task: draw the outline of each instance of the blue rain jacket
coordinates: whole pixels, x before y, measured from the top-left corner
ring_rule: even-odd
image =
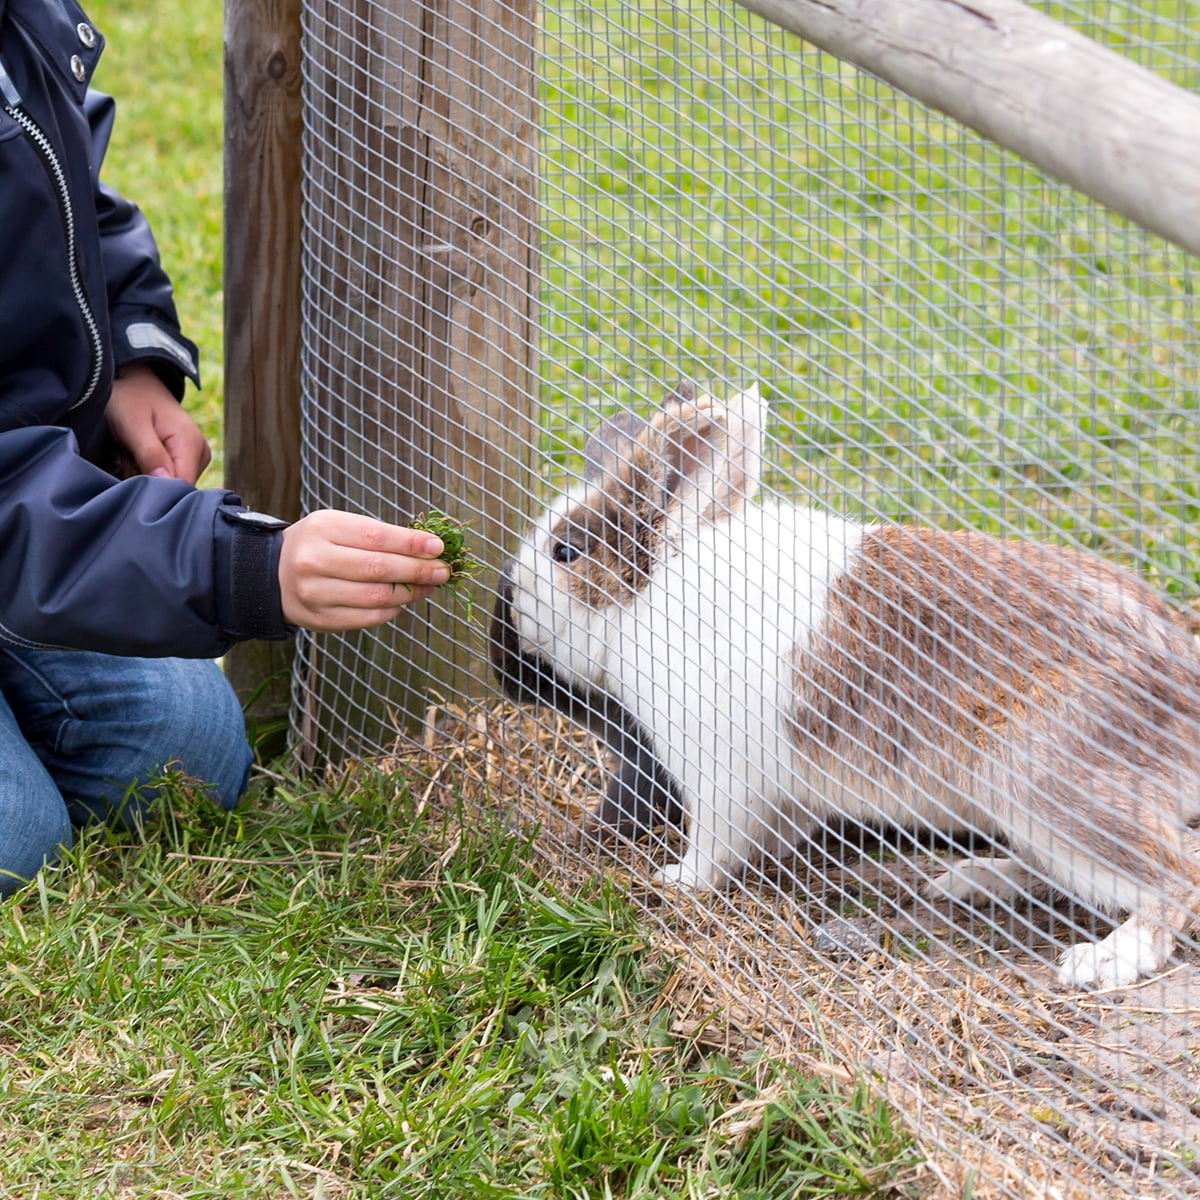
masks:
[[[215,657],[246,637],[286,638],[277,579],[280,531],[237,522],[245,507],[236,495],[163,478],[116,478],[116,451],[103,416],[116,368],[135,361],[147,361],[179,399],[188,378],[198,382],[197,349],[180,333],[170,283],[161,267],[151,231],[140,210],[98,180],[113,119],[113,101],[87,88],[104,40],[74,0],[0,0],[0,645],[97,650],[122,655]]]

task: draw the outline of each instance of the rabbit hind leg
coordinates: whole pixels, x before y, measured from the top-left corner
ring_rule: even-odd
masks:
[[[1090,988],[1118,988],[1130,985],[1161,970],[1170,958],[1180,930],[1172,927],[1176,922],[1172,919],[1180,910],[1163,906],[1167,910],[1155,915],[1144,913],[1129,918],[1108,936],[1095,942],[1080,942],[1070,947],[1060,956],[1056,977],[1057,986],[1071,990]]]
[[[1189,851],[1192,839],[1179,830],[1160,828],[1145,837],[1141,850],[1144,858],[1154,857],[1161,866],[1156,879],[1148,879],[1118,906],[1131,913],[1125,921],[1103,939],[1073,945],[1060,956],[1057,981],[1061,988],[1123,987],[1161,971],[1175,951],[1178,941],[1200,912],[1200,864]]]
[[[1140,813],[1136,819],[1117,821],[1087,853],[1062,853],[1061,847],[1042,859],[1062,890],[1105,911],[1126,911],[1128,918],[1104,938],[1071,946],[1060,956],[1057,981],[1062,988],[1124,987],[1161,970],[1169,960],[1181,936],[1200,910],[1200,862],[1191,852],[1192,840],[1183,826],[1160,814],[1168,810],[1165,804]]]

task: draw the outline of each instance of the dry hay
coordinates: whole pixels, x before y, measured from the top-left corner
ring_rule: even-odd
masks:
[[[702,897],[654,888],[647,878],[654,847],[584,844],[578,828],[604,787],[604,750],[583,731],[557,717],[500,705],[430,709],[422,740],[402,742],[380,766],[415,781],[423,805],[499,810],[514,828],[530,832],[549,873],[562,887],[586,887],[601,869],[623,881],[678,969],[665,994],[680,1032],[731,1048],[754,1045],[805,1070],[850,1084],[865,1076],[889,1100],[929,1155],[933,1196],[1032,1197],[1079,1200],[1108,1196],[1200,1196],[1200,1180],[1191,1163],[1200,1146],[1200,1050],[1193,1033],[1200,1015],[1200,975],[1195,954],[1154,980],[1107,994],[1067,995],[1052,990],[1050,970],[1056,943],[1075,918],[1046,904],[1026,912],[960,913],[919,900],[920,853],[907,846],[902,854],[858,833],[832,830],[826,848],[811,846],[803,859],[725,894]],[[839,916],[864,937],[858,947],[814,950],[814,940]]]

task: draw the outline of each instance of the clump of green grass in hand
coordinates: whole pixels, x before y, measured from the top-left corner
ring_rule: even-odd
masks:
[[[432,510],[427,514],[423,513],[410,522],[410,528],[434,534],[443,542],[444,549],[440,557],[450,568],[451,574],[444,587],[461,600],[466,607],[468,620],[472,617],[473,608],[470,593],[464,587],[484,565],[466,550],[466,523],[460,522],[438,510]]]

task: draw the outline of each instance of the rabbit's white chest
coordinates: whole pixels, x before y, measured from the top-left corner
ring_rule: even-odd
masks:
[[[750,791],[767,801],[790,786],[793,756],[787,739],[786,718],[791,691],[787,665],[792,648],[805,644],[822,622],[829,585],[843,572],[862,537],[862,527],[818,511],[773,505],[748,507],[743,520],[705,528],[685,543],[643,594],[620,618],[619,635],[607,662],[614,692],[650,731],[665,766],[687,787],[698,771],[730,783],[717,791]]]

